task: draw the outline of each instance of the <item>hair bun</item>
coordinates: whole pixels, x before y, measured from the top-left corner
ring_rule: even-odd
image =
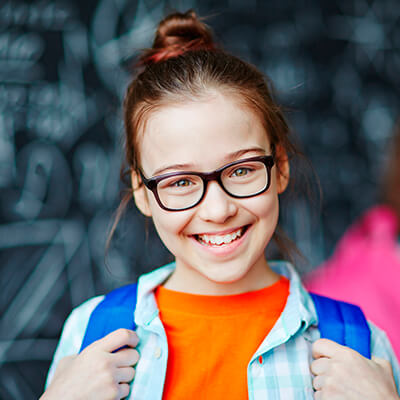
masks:
[[[157,30],[152,49],[148,50],[142,56],[140,61],[144,64],[151,64],[166,60],[170,58],[179,56],[187,51],[202,50],[211,50],[216,48],[213,38],[211,30],[208,26],[199,20],[196,14],[192,9],[184,13],[173,13],[169,15],[160,22]]]

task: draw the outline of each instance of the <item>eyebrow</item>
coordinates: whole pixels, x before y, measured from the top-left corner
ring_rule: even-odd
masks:
[[[251,148],[243,149],[230,153],[224,157],[224,164],[239,158],[245,154],[251,152],[255,152],[265,154],[265,150],[261,147],[256,146]],[[193,164],[187,163],[183,164],[175,164],[161,167],[155,170],[152,175],[153,177],[162,173],[169,170],[186,170],[188,171],[193,170]]]

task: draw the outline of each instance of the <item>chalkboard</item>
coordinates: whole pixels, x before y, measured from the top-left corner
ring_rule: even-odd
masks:
[[[319,177],[324,195],[321,211],[303,195],[284,200],[282,225],[308,259],[302,273],[317,265],[327,256],[346,227],[365,209],[377,201],[387,146],[399,108],[400,68],[400,3],[396,0],[348,0],[318,1],[270,0],[166,1],[88,0],[22,2],[3,0],[0,4],[0,322],[0,399],[37,399],[42,391],[46,374],[64,321],[71,309],[90,297],[108,291],[169,260],[170,256],[145,218],[130,204],[105,261],[105,243],[111,220],[120,199],[119,167],[121,162],[123,129],[120,104],[132,73],[132,64],[139,49],[150,46],[157,22],[173,8],[183,11],[193,7],[214,29],[218,39],[226,49],[255,64],[272,79],[294,130]]]

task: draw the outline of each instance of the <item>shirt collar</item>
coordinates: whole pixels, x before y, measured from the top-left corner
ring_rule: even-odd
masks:
[[[137,302],[135,312],[135,322],[137,326],[144,325],[149,325],[159,312],[154,293],[155,288],[167,279],[175,269],[175,262],[172,262],[146,274],[140,276],[138,281],[137,294]]]
[[[299,276],[295,269],[289,262],[283,261],[272,261],[268,263],[275,272],[288,278],[290,282],[288,299],[284,309],[274,326],[253,357],[257,357],[275,347],[288,341],[293,336],[299,333],[304,335],[307,340],[308,335],[307,331],[310,326],[316,326],[318,320],[314,304],[311,297],[302,284]],[[308,340],[315,340],[310,336]]]
[[[260,348],[264,348],[264,353],[268,348],[275,347],[279,342],[281,343],[287,340],[301,329],[303,333],[309,326],[317,324],[317,318],[315,308],[312,300],[310,296],[303,286],[298,274],[290,263],[283,261],[272,261],[268,263],[275,272],[288,278],[290,282],[289,295],[286,305],[282,314],[266,339],[268,339],[267,343],[263,344]],[[135,313],[135,321],[137,325],[148,325],[157,317],[159,312],[154,294],[154,289],[168,278],[175,268],[175,262],[173,262],[144,275],[139,278],[138,285],[137,303]]]

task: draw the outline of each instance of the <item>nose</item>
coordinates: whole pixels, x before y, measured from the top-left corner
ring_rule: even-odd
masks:
[[[237,204],[234,198],[230,197],[220,186],[216,181],[211,181],[208,185],[206,192],[202,201],[199,206],[198,212],[198,216],[205,221],[215,222],[220,224],[223,223],[236,214],[238,210]]]

